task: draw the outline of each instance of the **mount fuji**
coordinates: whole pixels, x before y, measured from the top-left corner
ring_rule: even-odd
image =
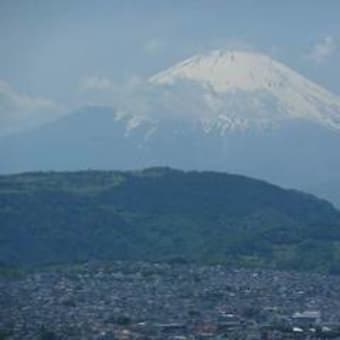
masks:
[[[340,206],[340,98],[281,63],[264,54],[233,50],[229,51],[215,51],[194,56],[152,76],[116,102],[114,108],[104,107],[87,107],[30,131],[0,138],[0,172],[5,173],[39,170],[74,170],[91,168],[100,169],[129,169],[163,165],[185,169],[214,170],[238,173],[267,180],[283,186],[305,190],[321,196]]]
[[[223,131],[227,130],[242,129],[252,126],[269,126],[284,121],[301,119],[318,123],[331,128],[340,129],[340,98],[336,96],[314,83],[306,79],[293,70],[263,54],[233,51],[222,52],[218,50],[205,55],[198,55],[184,61],[150,78],[151,84],[174,86],[178,81],[189,80],[202,87],[203,100],[207,107],[202,118],[219,125]]]

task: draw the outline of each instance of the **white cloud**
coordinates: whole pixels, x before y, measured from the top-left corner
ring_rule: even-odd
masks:
[[[130,93],[134,92],[135,88],[138,88],[143,81],[139,76],[131,75],[127,78],[119,82],[115,82],[104,76],[93,75],[84,77],[79,81],[78,88],[76,95],[76,106],[80,107],[85,106],[109,106],[116,107],[122,99],[128,97]]]
[[[81,79],[79,87],[81,91],[109,91],[114,89],[114,85],[111,81],[111,80],[105,77],[94,75],[96,76],[87,76],[82,79]]]
[[[35,126],[53,119],[56,115],[64,113],[62,109],[52,101],[45,98],[38,97],[34,97],[19,93],[12,88],[8,83],[0,80],[0,135],[4,135],[13,132],[18,131]]]
[[[163,117],[170,120],[180,117],[184,120],[199,116],[205,119],[211,110],[209,99],[204,96],[205,92],[204,87],[191,80],[181,80],[176,82],[176,86],[160,85],[155,85],[146,79],[144,80],[141,79],[123,93],[116,103],[115,110],[121,115],[145,117],[149,119],[157,121]]]
[[[322,41],[317,42],[313,47],[311,51],[308,55],[308,58],[315,62],[316,63],[321,63],[328,59],[330,57],[336,52],[337,48],[337,43],[335,39],[331,36],[325,36]]]

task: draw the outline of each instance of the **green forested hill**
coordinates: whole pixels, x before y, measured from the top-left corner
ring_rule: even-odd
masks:
[[[30,173],[0,177],[0,262],[6,265],[38,265],[56,263],[68,263],[90,260],[108,260],[197,261],[207,263],[219,262],[245,266],[267,266],[284,269],[340,271],[340,213],[327,202],[297,191],[285,190],[271,184],[241,176],[210,172],[185,172],[164,168],[152,168],[142,171],[130,172],[88,171],[68,173]]]

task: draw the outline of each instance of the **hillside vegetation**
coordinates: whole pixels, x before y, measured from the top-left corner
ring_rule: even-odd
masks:
[[[152,168],[134,172],[102,171],[30,173],[0,176],[0,263],[6,266],[64,264],[93,260],[104,260],[192,261],[206,263],[224,263],[235,266],[269,267],[283,269],[305,270],[340,271],[340,213],[330,204],[311,195],[291,190],[286,190],[264,182],[241,176],[211,172],[186,172],[165,168]]]

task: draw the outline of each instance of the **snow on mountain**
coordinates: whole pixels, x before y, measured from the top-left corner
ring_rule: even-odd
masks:
[[[188,81],[203,88],[198,100],[203,101],[202,105],[205,115],[199,117],[205,130],[219,129],[222,135],[228,130],[244,129],[254,125],[263,127],[276,125],[285,120],[308,120],[332,128],[340,130],[340,98],[281,63],[263,54],[243,51],[223,51],[217,50],[207,54],[197,55],[177,64],[170,68],[151,77],[148,82],[162,91],[173,91],[180,82]],[[180,95],[185,99],[185,94]]]

